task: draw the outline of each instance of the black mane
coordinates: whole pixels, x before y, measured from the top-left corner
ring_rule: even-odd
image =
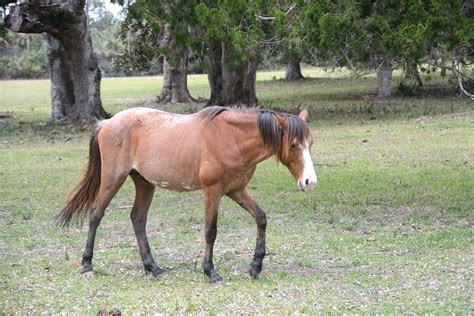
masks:
[[[258,126],[263,138],[265,145],[271,148],[276,152],[280,150],[283,144],[286,143],[288,148],[291,142],[295,141],[300,144],[303,144],[310,133],[308,126],[299,116],[283,113],[279,113],[268,110],[260,110],[258,114]],[[287,127],[285,132],[278,121],[278,115],[285,119]]]
[[[277,151],[281,148],[283,137],[283,130],[277,120],[276,116],[278,115],[276,112],[268,110],[260,110],[258,113],[257,123],[264,142],[265,146],[272,148],[273,150]]]
[[[279,151],[284,143],[288,144],[295,141],[300,144],[304,144],[305,140],[308,136],[310,132],[306,123],[298,116],[284,113],[280,113],[270,110],[261,110],[253,108],[229,108],[218,106],[209,106],[198,112],[201,118],[211,121],[220,114],[226,111],[247,112],[258,112],[257,122],[259,130],[263,138],[264,144],[275,152]],[[281,117],[285,119],[287,127],[285,132],[278,121],[278,117]]]
[[[201,117],[201,118],[205,119],[209,121],[213,120],[214,118],[223,112],[229,110],[229,108],[227,108],[219,106],[210,106],[212,107],[207,107],[198,112],[198,113]]]

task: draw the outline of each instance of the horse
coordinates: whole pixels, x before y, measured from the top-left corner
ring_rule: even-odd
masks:
[[[156,186],[173,191],[185,191],[202,190],[205,209],[205,250],[202,268],[212,284],[224,280],[216,271],[213,262],[213,248],[217,232],[218,211],[221,198],[227,196],[252,215],[257,225],[256,249],[248,273],[256,280],[260,275],[265,254],[266,215],[246,188],[256,169],[256,165],[272,156],[287,167],[296,180],[299,190],[305,191],[315,186],[317,179],[310,153],[313,139],[308,126],[309,113],[305,109],[297,116],[268,110],[228,108],[215,106],[206,108],[194,114],[180,115],[149,108],[134,108],[122,111],[109,119],[98,122],[90,140],[88,163],[83,177],[71,192],[66,205],[55,217],[61,226],[68,226],[73,218],[83,221],[87,212],[89,217],[89,227],[86,245],[83,255],[81,274],[93,275],[92,260],[96,231],[110,202],[129,175],[133,181],[136,192],[135,200],[130,214],[145,272],[157,277],[167,273],[156,264],[151,252],[146,231],[147,216]]]

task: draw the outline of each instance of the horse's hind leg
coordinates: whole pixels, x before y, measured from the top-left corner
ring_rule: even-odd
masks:
[[[150,272],[156,277],[165,273],[166,272],[156,265],[152,255],[146,233],[146,226],[148,210],[152,201],[155,188],[155,186],[142,177],[138,172],[132,170],[131,176],[135,184],[136,194],[134,205],[131,212],[131,220],[133,225],[145,271]]]
[[[101,173],[101,183],[98,195],[95,202],[91,208],[89,214],[89,230],[85,249],[83,255],[81,273],[87,275],[91,274],[93,270],[92,265],[93,252],[96,234],[97,229],[104,215],[106,209],[112,199],[126,179],[127,174],[123,174],[118,176],[116,175],[107,174],[103,169]]]
[[[236,202],[243,208],[252,215],[256,222],[257,226],[257,236],[255,252],[253,260],[250,266],[249,273],[253,278],[257,279],[262,269],[262,265],[263,259],[265,255],[265,243],[266,227],[267,223],[266,216],[265,212],[259,207],[253,198],[247,190],[243,189],[244,190],[235,191],[228,194],[228,196]]]

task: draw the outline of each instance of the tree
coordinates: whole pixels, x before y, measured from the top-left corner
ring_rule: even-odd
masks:
[[[318,57],[335,66],[346,66],[357,72],[364,72],[370,69],[376,69],[379,83],[379,99],[390,99],[392,68],[397,67],[404,68],[407,76],[414,78],[420,86],[421,80],[418,73],[418,65],[426,63],[446,69],[450,69],[454,74],[458,73],[459,65],[466,66],[471,65],[473,54],[473,26],[474,6],[472,1],[460,0],[441,1],[437,0],[426,1],[410,0],[369,0],[358,2],[339,0],[326,0],[312,3],[306,13],[307,25],[313,24],[312,44],[317,48]]]
[[[462,93],[474,100],[474,91],[468,91],[463,85],[466,83],[474,84],[474,79],[472,67],[474,59],[474,2],[466,0],[437,1],[432,0],[431,5],[427,8],[425,17],[423,24],[426,30],[425,43],[425,49],[426,53],[422,61],[425,64],[429,65],[428,70],[432,70],[441,69],[443,75],[449,71],[454,78]]]
[[[281,60],[285,66],[285,80],[290,81],[304,79],[301,70],[300,64],[306,49],[304,43],[307,36],[307,29],[303,26],[302,15],[307,4],[303,1],[298,1],[282,0],[276,2],[271,17],[267,17],[261,16],[260,18],[265,20],[267,19],[272,21],[274,35],[269,44],[271,50],[279,52]]]
[[[5,19],[5,26],[13,32],[26,33],[46,33],[48,45],[48,58],[51,72],[52,118],[54,122],[90,122],[109,117],[102,107],[100,96],[101,71],[98,67],[96,57],[94,53],[88,27],[87,15],[85,11],[85,0],[70,0],[66,2],[59,0],[38,0],[24,2],[11,7],[9,13]]]
[[[156,65],[156,60],[162,58],[163,62],[163,87],[159,98],[160,102],[182,103],[194,101],[187,88],[187,54],[193,41],[193,37],[191,33],[194,19],[194,8],[196,4],[193,0],[176,1],[138,0],[131,3],[124,1],[117,1],[122,5],[127,6],[128,10],[127,16],[121,27],[121,37],[124,47],[120,58],[122,63],[132,61],[134,68],[141,68],[153,61],[152,65]]]
[[[46,52],[47,50],[45,39],[41,36],[33,34],[23,34],[10,32],[6,32],[4,38],[0,38],[0,78],[5,79],[15,79],[19,78],[23,79],[28,78],[38,78],[47,77],[49,72],[47,56]]]
[[[221,105],[240,104],[248,106],[253,106],[258,104],[255,87],[256,83],[256,72],[263,42],[269,30],[270,25],[258,18],[262,12],[269,12],[272,3],[265,1],[247,1],[243,0],[233,1],[202,1],[196,8],[197,15],[201,37],[206,48],[205,54],[208,70],[208,77],[211,90],[209,105]]]
[[[93,45],[94,45],[94,51],[97,57],[99,66],[104,76],[112,76],[120,74],[124,72],[120,67],[114,67],[113,62],[117,57],[119,52],[122,48],[122,44],[119,38],[120,24],[122,19],[121,15],[115,15],[106,8],[105,1],[87,1],[87,9],[89,20],[89,30]]]
[[[316,35],[313,39],[318,53],[318,57],[326,61],[332,66],[346,66],[356,72],[365,71],[369,68],[376,69],[379,86],[379,99],[385,99],[390,98],[391,92],[392,66],[397,53],[393,48],[393,32],[400,23],[401,8],[397,6],[398,1],[373,1],[353,2],[335,0],[337,1],[323,1],[317,4],[313,4],[307,17],[317,25]]]

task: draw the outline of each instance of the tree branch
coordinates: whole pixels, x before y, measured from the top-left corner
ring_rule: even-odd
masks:
[[[60,3],[34,2],[25,2],[18,5],[11,7],[9,14],[5,18],[5,26],[13,32],[26,33],[43,33],[45,32],[53,34],[60,33],[64,28],[65,21],[74,21],[77,17],[74,12],[71,11],[67,5],[63,5]]]
[[[461,66],[459,57],[453,56],[440,56],[439,52],[428,58],[435,61],[433,63],[429,60],[424,63],[434,67],[438,67],[442,69],[451,71],[453,75],[457,80],[458,85],[460,89],[461,93],[465,95],[474,101],[474,94],[467,91],[464,87],[463,82],[463,78],[466,78],[470,80],[474,80],[473,78],[463,73],[460,68]],[[440,60],[452,60],[452,66],[446,65],[446,62],[437,62]]]
[[[261,20],[273,20],[277,18],[273,16],[264,16],[260,14],[256,16],[258,17],[257,18]],[[292,4],[289,9],[285,12],[285,15],[287,15],[296,7],[296,3],[292,3]]]
[[[459,61],[456,59],[455,58],[454,65],[456,71],[454,72],[456,77],[457,77],[459,87],[462,93],[463,93],[467,96],[472,100],[474,101],[474,94],[469,93],[463,86],[462,81],[463,74],[462,73],[459,69]]]

